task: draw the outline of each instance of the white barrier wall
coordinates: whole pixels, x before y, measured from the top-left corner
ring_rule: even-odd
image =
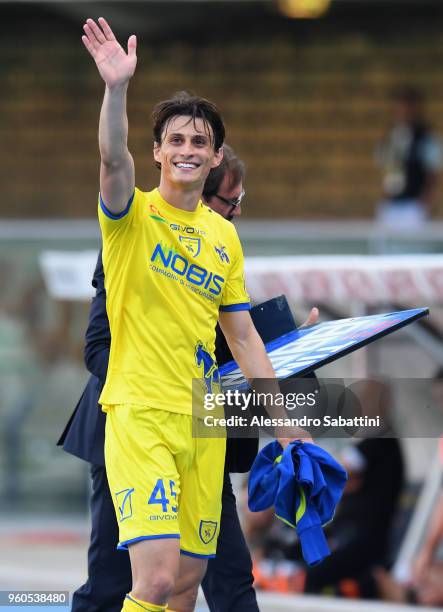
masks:
[[[382,255],[376,256],[339,255],[335,256],[315,256],[251,257],[245,259],[245,272],[247,288],[253,300],[260,302],[284,293],[291,303],[329,303],[346,304],[353,303],[366,304],[395,303],[416,305],[443,304],[443,255]],[[40,256],[40,264],[48,291],[55,299],[82,300],[90,298],[94,292],[90,283],[97,258],[97,251],[68,251],[44,250]]]

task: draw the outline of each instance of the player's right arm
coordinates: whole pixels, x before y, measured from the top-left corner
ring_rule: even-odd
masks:
[[[99,17],[98,24],[92,19],[87,19],[84,29],[83,43],[93,58],[106,85],[105,93],[101,110],[99,126],[99,143],[101,159],[100,176],[100,193],[106,207],[114,216],[122,213],[126,208],[135,188],[135,177],[134,162],[127,145],[128,131],[128,123],[126,107],[127,88],[136,68],[136,38],[133,34],[128,41],[128,52],[126,53],[117,40],[105,19]]]

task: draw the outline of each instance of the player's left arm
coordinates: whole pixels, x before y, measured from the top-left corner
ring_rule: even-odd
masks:
[[[280,394],[279,384],[274,369],[261,339],[253,323],[248,309],[237,311],[221,311],[219,315],[219,323],[234,358],[245,376],[249,381],[266,380],[266,393]],[[308,432],[298,428],[293,429],[285,428],[276,428],[276,434],[281,445],[285,447],[294,439],[312,442],[312,438]],[[268,413],[273,417],[286,417],[285,411],[278,405],[274,404],[269,407]]]
[[[267,354],[263,343],[252,321],[249,310],[239,310],[237,311],[220,311],[219,316],[219,322],[224,335],[234,358],[245,376],[250,380],[257,378],[275,378],[275,372]]]
[[[234,227],[229,225],[233,233],[231,253],[232,261],[227,282],[224,288],[219,313],[219,322],[223,333],[233,356],[246,378],[262,386],[263,380],[268,392],[274,397],[280,393],[279,384],[274,369],[265,349],[263,342],[254,325],[249,312],[249,297],[246,290],[244,278],[244,262],[242,248]],[[274,417],[285,417],[286,415],[283,409],[273,402],[269,412]],[[318,318],[318,309],[313,307],[304,325],[314,324]],[[291,439],[311,436],[302,430],[290,432]],[[278,437],[283,447],[290,442],[286,438],[286,431],[283,436],[278,431]]]
[[[220,311],[219,316],[219,322],[224,335],[235,360],[240,367],[243,373],[248,379],[261,378],[275,378],[275,372],[268,356],[262,340],[255,327],[251,318],[249,310],[239,310],[237,311]],[[305,327],[317,323],[319,316],[319,311],[317,307],[313,307],[310,312],[306,320],[301,327]]]

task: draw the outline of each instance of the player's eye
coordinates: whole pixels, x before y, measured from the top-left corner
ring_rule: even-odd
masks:
[[[193,141],[196,146],[205,146],[207,141],[206,140],[205,138],[199,137],[200,138],[195,138]]]

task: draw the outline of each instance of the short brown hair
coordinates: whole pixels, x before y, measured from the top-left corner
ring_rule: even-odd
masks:
[[[222,118],[220,112],[215,104],[203,98],[192,95],[185,91],[180,91],[175,94],[171,98],[158,103],[154,108],[152,115],[153,121],[153,131],[154,139],[157,143],[161,143],[162,134],[164,129],[174,116],[190,116],[194,123],[197,118],[201,118],[206,126],[211,126],[213,135],[213,146],[215,151],[218,151],[223,144],[225,136],[225,130]]]
[[[203,194],[204,199],[207,201],[218,193],[221,184],[228,172],[231,178],[230,187],[234,187],[243,181],[245,174],[245,166],[243,161],[237,157],[234,151],[228,144],[224,144],[223,149],[223,158],[219,166],[211,169],[204,185]]]

